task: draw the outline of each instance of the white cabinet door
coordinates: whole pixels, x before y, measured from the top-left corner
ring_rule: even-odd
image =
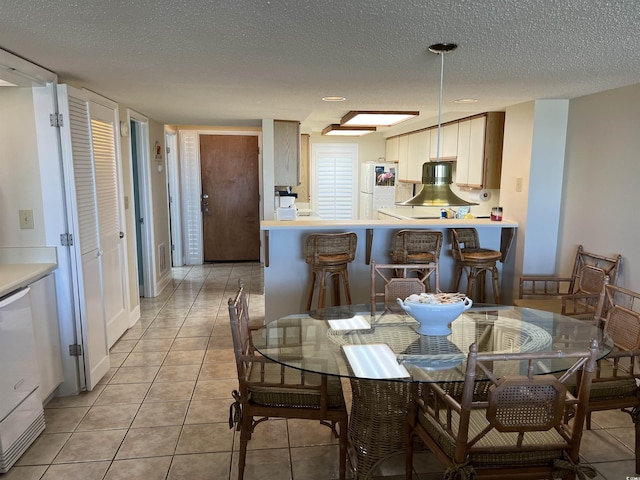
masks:
[[[398,152],[399,142],[399,137],[387,138],[385,146],[386,146],[385,153],[385,161],[390,162],[399,162]]]
[[[109,369],[109,351],[103,299],[102,254],[99,235],[95,177],[91,146],[91,137],[89,111],[89,97],[87,93],[66,85],[58,85],[58,108],[64,119],[60,131],[66,191],[73,242],[71,255],[73,267],[76,273],[74,289],[77,295],[77,329],[82,345],[82,354],[80,360],[81,383],[90,391]]]
[[[408,135],[403,135],[398,138],[398,178],[401,180],[408,180],[409,175],[410,171],[408,160]]]
[[[430,143],[430,160],[435,162],[438,158],[441,160],[455,160],[457,156],[458,138],[458,122],[457,122],[441,126],[440,150],[440,154],[438,157],[438,129],[437,127],[430,130],[431,134]]]
[[[409,172],[407,180],[418,182],[422,182],[422,168],[423,164],[429,161],[430,151],[430,130],[425,130],[408,135],[408,164]]]
[[[485,153],[484,143],[485,145],[486,117],[484,116],[459,122],[458,143],[458,155],[456,165],[456,172],[455,183],[459,185],[477,188],[483,188],[484,182],[485,161],[484,157]]]
[[[50,274],[30,285],[30,301],[35,338],[36,354],[40,375],[40,383],[38,391],[40,401],[44,402],[63,381],[62,359],[56,291],[54,274]]]

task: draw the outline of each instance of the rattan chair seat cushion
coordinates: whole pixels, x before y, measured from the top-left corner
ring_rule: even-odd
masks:
[[[500,260],[503,254],[500,251],[488,249],[481,248],[471,249],[466,249],[462,248],[461,251],[463,256],[466,263],[476,261],[488,262],[492,262]]]
[[[483,448],[484,452],[473,452],[469,454],[470,463],[477,467],[481,465],[485,467],[511,465],[530,465],[534,464],[545,465],[552,463],[554,459],[563,459],[563,450],[558,446],[567,444],[560,434],[553,429],[546,431],[527,432],[523,441],[523,448],[534,446],[548,445],[549,449],[544,451],[526,452],[528,451],[510,452],[505,449],[512,449],[516,442],[518,432],[502,432],[492,429],[479,440],[474,446],[474,450]],[[453,458],[457,442],[439,426],[431,417],[420,412],[418,421],[448,455]],[[481,432],[489,423],[486,417],[486,409],[478,409],[471,412],[469,430],[469,438],[472,438]],[[454,413],[452,424],[454,431],[458,430],[458,416]],[[442,409],[441,413],[442,417],[446,412]]]
[[[415,253],[409,253],[405,255],[401,254],[396,254],[392,252],[391,257],[392,263],[429,263],[434,262],[438,260],[434,254],[425,252]]]
[[[615,398],[636,397],[640,390],[634,378],[629,377],[612,380],[614,373],[613,365],[611,360],[605,358],[598,362],[599,370],[591,385],[590,400],[609,398]],[[567,387],[576,395],[576,383],[574,377],[567,382]],[[620,363],[618,375],[622,376],[627,374],[629,369]],[[598,378],[606,379],[606,381],[598,381]],[[623,361],[629,359],[620,359]]]
[[[265,364],[264,379],[259,364],[255,364],[249,373],[248,384],[248,389],[251,395],[251,402],[261,405],[320,408],[320,394],[318,390],[305,390],[297,386],[286,387],[286,384],[295,385],[300,385],[300,371],[292,368],[284,368],[285,375],[284,382],[281,382],[281,366],[277,364]],[[338,377],[327,377],[327,408],[333,408],[343,406],[344,402],[341,383]],[[321,382],[321,376],[313,373],[306,373],[304,377],[305,385],[318,387]]]
[[[317,256],[317,260],[313,265],[337,265],[346,264],[351,261],[351,257],[347,252],[342,254],[338,254],[326,255],[320,254]]]

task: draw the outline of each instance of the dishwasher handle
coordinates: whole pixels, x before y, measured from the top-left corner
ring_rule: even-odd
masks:
[[[26,287],[21,290],[20,290],[15,293],[11,294],[11,295],[0,300],[0,309],[5,307],[17,301],[29,293],[30,289],[29,287]]]

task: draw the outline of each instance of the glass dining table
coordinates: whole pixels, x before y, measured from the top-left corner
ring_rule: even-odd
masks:
[[[454,391],[461,390],[464,379],[466,360],[470,345],[477,344],[479,352],[496,353],[537,352],[586,350],[593,339],[598,340],[598,358],[606,356],[614,346],[611,340],[591,322],[543,311],[502,305],[475,305],[452,322],[450,335],[430,336],[417,333],[418,323],[398,307],[377,304],[332,307],[288,316],[272,321],[252,333],[252,341],[255,348],[268,359],[300,370],[349,378],[352,397],[349,425],[349,451],[355,478],[369,478],[379,464],[391,455],[405,451],[405,420],[410,405],[412,385],[424,382],[439,382]],[[569,358],[534,362],[534,374],[562,373],[576,360]],[[527,365],[514,361],[504,362],[506,371],[494,374],[526,374]]]

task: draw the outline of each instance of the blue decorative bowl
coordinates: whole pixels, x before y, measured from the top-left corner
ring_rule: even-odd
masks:
[[[466,296],[462,301],[454,303],[426,303],[397,299],[397,302],[403,310],[407,312],[412,317],[419,322],[420,326],[417,332],[423,335],[447,335],[451,334],[450,324],[472,306],[473,301]]]

